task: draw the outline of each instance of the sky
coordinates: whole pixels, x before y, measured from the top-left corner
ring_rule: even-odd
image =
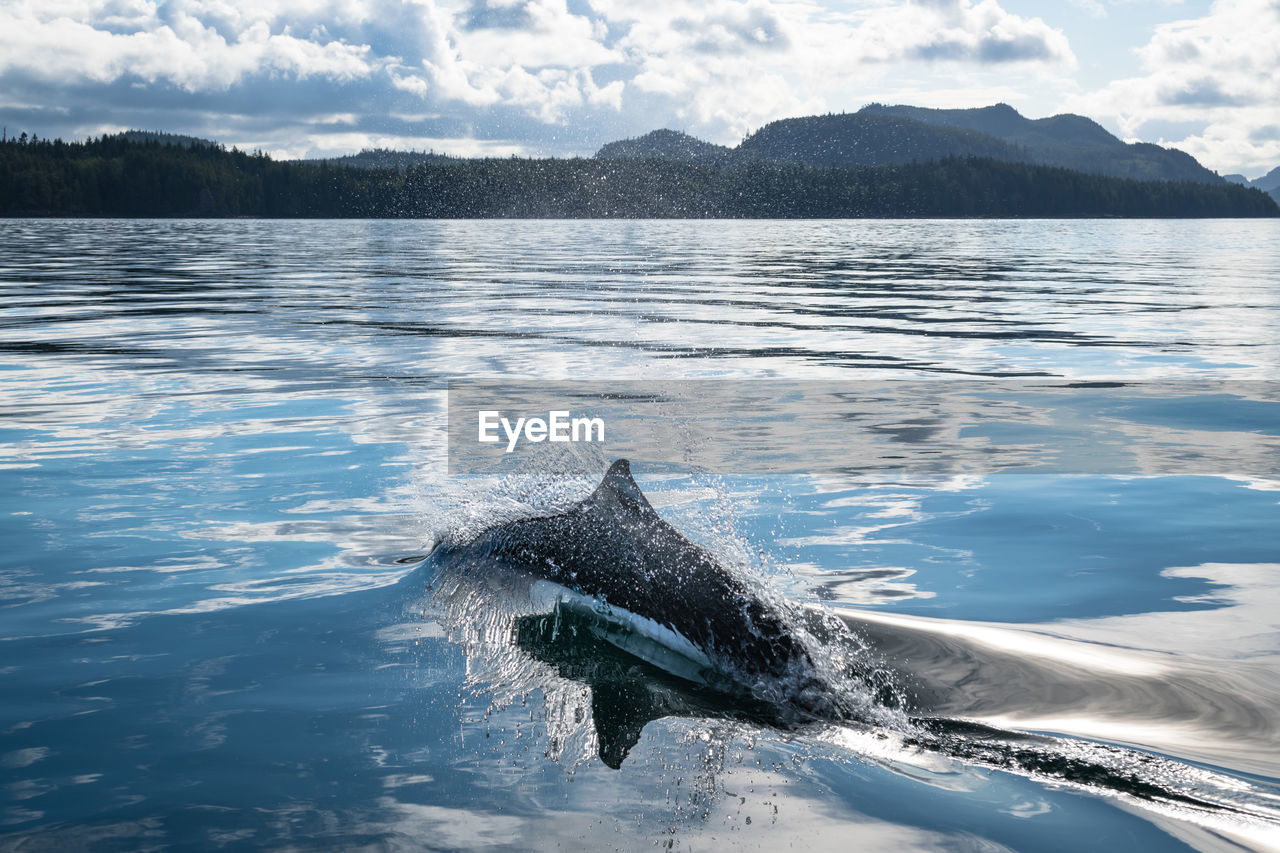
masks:
[[[10,135],[22,131],[69,139],[133,128],[191,134],[279,157],[328,156],[377,147],[438,151],[463,155],[573,156],[591,154],[606,142],[667,127],[730,146],[773,119],[818,113],[854,111],[871,102],[959,108],[1006,102],[1031,118],[1072,111],[1092,118],[1120,137],[1180,147],[1216,171],[1256,177],[1280,164],[1280,0],[716,0],[0,0],[0,118]]]

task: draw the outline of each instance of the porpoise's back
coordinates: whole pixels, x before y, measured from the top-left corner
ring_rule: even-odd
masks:
[[[706,550],[688,540],[656,513],[632,478],[627,460],[615,460],[593,494],[563,514],[517,521],[486,530],[467,546],[487,557],[520,566],[570,590],[644,617],[678,632],[710,656],[749,676],[782,676],[798,662],[809,662],[805,650],[788,632],[780,614],[754,594]]]

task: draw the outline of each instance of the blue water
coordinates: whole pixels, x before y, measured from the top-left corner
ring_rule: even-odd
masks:
[[[439,849],[812,847],[822,849],[1276,849],[1280,779],[1280,401],[1230,383],[1272,379],[1280,362],[1280,231],[1273,222],[199,222],[0,221],[0,847],[19,849],[301,848]],[[680,473],[636,459],[635,476],[666,519],[784,599],[823,605],[860,625],[929,712],[1170,759],[1152,771],[1246,814],[1183,809],[911,749],[874,733],[778,730],[705,716],[655,719],[619,771],[597,759],[585,686],[541,671],[503,639],[460,632],[434,598],[428,552],[437,537],[590,490],[587,479],[548,488],[447,476],[445,388],[451,378],[670,380],[674,378],[1226,380],[1215,396],[1151,403],[1132,416],[1171,430],[1155,453],[1175,462],[1161,475],[998,473],[929,480]],[[1098,423],[1087,419],[1044,432],[1044,441],[1090,440]]]

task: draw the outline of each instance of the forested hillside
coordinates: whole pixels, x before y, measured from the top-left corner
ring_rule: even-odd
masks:
[[[949,157],[980,157],[1063,167],[1092,174],[1141,180],[1181,180],[1220,184],[1225,180],[1183,151],[1147,143],[1125,143],[1085,116],[1066,114],[1031,120],[1004,103],[972,109],[939,109],[871,104],[853,113],[838,113],[773,120],[731,149],[667,130],[654,131],[637,138],[610,143],[600,149],[596,157],[659,157],[715,164],[761,160],[785,164],[852,167],[929,161]]]
[[[24,137],[0,144],[0,215],[164,217],[189,216],[321,217],[722,217],[734,218],[979,216],[986,217],[1179,217],[1280,215],[1276,202],[1259,190],[1228,184],[1129,181],[1032,164],[951,156],[937,161],[857,168],[790,165],[761,161],[715,167],[669,159],[453,159],[397,169],[338,167],[325,163],[283,162],[210,144],[171,145],[112,136],[76,143],[28,139]]]

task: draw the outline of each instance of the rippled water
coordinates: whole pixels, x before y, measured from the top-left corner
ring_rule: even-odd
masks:
[[[426,552],[440,535],[582,497],[590,482],[479,483],[445,475],[445,384],[452,379],[851,379],[1272,380],[1280,363],[1280,231],[1273,222],[292,222],[0,221],[0,847],[130,849],[194,846],[471,848],[805,846],[875,849],[1275,848],[1280,774],[1280,468],[1277,399],[1235,392],[1182,401],[1168,458],[1211,460],[1222,469],[1156,476],[1009,474],[907,482],[819,476],[678,475],[636,464],[635,475],[664,517],[781,599],[829,608],[861,632],[922,717],[982,723],[949,753],[914,747],[905,728],[780,730],[671,693],[687,712],[652,719],[618,771],[598,759],[590,686],[440,603]],[[1143,781],[1209,797],[1221,810],[1149,802],[1102,785],[1054,783],[1051,773],[997,766],[980,750],[1036,732],[1054,736],[1044,754],[1138,760]],[[1205,451],[1215,436],[1255,448],[1236,462]],[[497,613],[504,592],[478,587],[469,604]]]

